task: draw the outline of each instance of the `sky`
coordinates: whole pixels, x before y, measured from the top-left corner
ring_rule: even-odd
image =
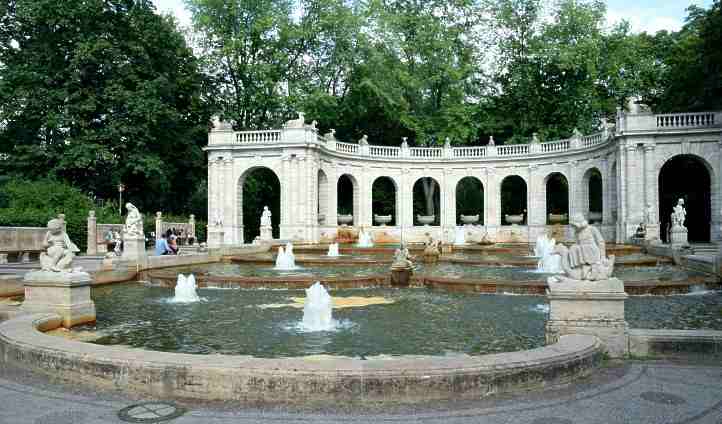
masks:
[[[625,19],[630,22],[633,31],[638,32],[646,31],[652,33],[664,29],[671,31],[679,30],[684,23],[686,15],[685,9],[692,4],[708,8],[714,0],[607,0],[608,10],[607,16],[610,25]],[[189,26],[191,19],[190,14],[185,8],[182,0],[153,0],[159,12],[169,12],[174,14],[183,26]]]

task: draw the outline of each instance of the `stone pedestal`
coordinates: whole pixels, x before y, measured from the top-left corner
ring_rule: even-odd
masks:
[[[615,278],[599,281],[583,281],[552,277],[547,280],[549,288],[547,293],[550,304],[550,313],[546,328],[546,340],[548,344],[557,342],[560,336],[570,334],[583,334],[597,336],[604,344],[608,353],[612,357],[621,357],[627,355],[627,337],[628,327],[624,314],[624,301],[628,297],[624,290],[623,282]]]
[[[123,237],[123,247],[122,258],[125,260],[132,261],[141,264],[147,263],[147,252],[145,246],[145,241],[143,237],[133,237],[125,235]]]
[[[671,229],[670,236],[670,242],[673,247],[684,247],[689,245],[688,240],[688,232],[686,228],[680,226],[676,226]]]
[[[391,285],[395,287],[408,287],[410,284],[410,280],[412,273],[412,268],[391,268]]]
[[[272,227],[270,226],[261,226],[260,229],[260,240],[263,241],[270,241],[273,239],[272,232]]]
[[[207,244],[209,248],[217,248],[221,247],[224,243],[224,229],[220,226],[208,226],[207,240]]]
[[[66,272],[34,271],[26,274],[24,278],[24,285],[25,299],[21,307],[22,311],[32,313],[46,313],[50,312],[59,314],[62,318],[62,325],[67,328],[86,323],[93,323],[96,319],[95,305],[91,298],[91,278],[89,274],[84,272]]]

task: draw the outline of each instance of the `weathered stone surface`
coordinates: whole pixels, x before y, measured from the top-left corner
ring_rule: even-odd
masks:
[[[96,318],[95,306],[90,296],[91,276],[86,272],[66,272],[34,271],[26,274],[24,278],[25,293],[25,299],[21,307],[22,311],[31,313],[54,312],[61,316],[63,326],[68,328],[81,324],[95,322]]]

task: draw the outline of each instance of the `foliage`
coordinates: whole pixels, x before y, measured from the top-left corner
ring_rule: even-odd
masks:
[[[50,219],[57,218],[59,214],[64,214],[68,233],[72,241],[84,252],[87,246],[87,218],[89,210],[95,210],[98,222],[107,223],[120,223],[120,217],[112,204],[104,207],[96,207],[92,199],[79,190],[65,183],[47,179],[30,182],[18,179],[5,182],[0,188],[0,226],[12,226],[45,227]]]
[[[27,178],[56,177],[100,198],[116,198],[118,182],[124,183],[127,190],[124,197],[132,199],[142,210],[177,204],[176,199],[186,197],[195,186],[193,182],[206,172],[201,148],[205,143],[210,113],[203,96],[206,85],[196,60],[171,18],[157,15],[150,2],[143,0],[90,0],[81,2],[56,0],[10,0],[0,5],[2,28],[0,39],[0,152],[9,155],[7,160],[0,161],[0,172]]]

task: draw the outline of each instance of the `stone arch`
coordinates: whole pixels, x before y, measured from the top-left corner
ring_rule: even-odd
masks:
[[[391,221],[388,225],[396,226],[399,221],[399,213],[400,209],[398,184],[391,176],[379,176],[372,182],[372,225],[378,225],[374,217],[377,215],[392,215]]]
[[[319,224],[327,224],[327,220],[329,215],[328,201],[329,195],[328,190],[328,178],[325,172],[321,169],[319,169],[317,175],[317,208],[318,220]]]
[[[544,179],[545,205],[545,222],[548,224],[568,224],[569,214],[570,192],[569,181],[565,174],[561,172],[556,171],[548,174]],[[565,220],[562,216],[566,216]]]
[[[455,201],[456,217],[456,221],[457,225],[462,225],[461,215],[479,215],[479,219],[478,224],[484,225],[484,187],[481,180],[473,176],[467,176],[460,179],[456,185]]]
[[[504,177],[500,185],[500,211],[501,217],[500,222],[504,225],[510,225],[513,223],[506,219],[510,215],[522,215],[523,218],[521,224],[526,224],[528,216],[528,209],[527,200],[528,188],[526,180],[522,177],[514,174]]]
[[[412,189],[413,197],[413,219],[414,225],[422,225],[418,220],[419,215],[428,216],[432,211],[435,219],[431,225],[437,226],[441,223],[441,186],[435,178],[429,176],[418,178],[415,182]]]
[[[282,192],[281,181],[276,170],[266,166],[254,166],[245,170],[238,179],[237,188],[237,226],[243,230],[241,241],[251,242],[254,238],[260,234],[260,217],[264,206],[268,206],[272,214],[273,238],[279,238],[280,234]]]
[[[583,211],[585,215],[590,223],[599,223],[603,222],[604,200],[604,183],[602,173],[597,167],[591,167],[584,172],[582,179],[582,199]]]
[[[687,212],[687,218],[685,224],[688,230],[688,237],[690,242],[710,242],[712,232],[712,209],[715,177],[713,168],[705,158],[692,154],[678,154],[670,157],[662,164],[658,172],[658,191],[660,231],[661,237],[664,241],[669,241],[668,232],[670,226],[672,209],[679,198],[684,199]]]
[[[353,214],[353,225],[357,225],[360,221],[360,188],[358,180],[353,175],[348,173],[344,173],[338,177],[336,186],[337,192],[337,211],[338,215],[342,215]]]

